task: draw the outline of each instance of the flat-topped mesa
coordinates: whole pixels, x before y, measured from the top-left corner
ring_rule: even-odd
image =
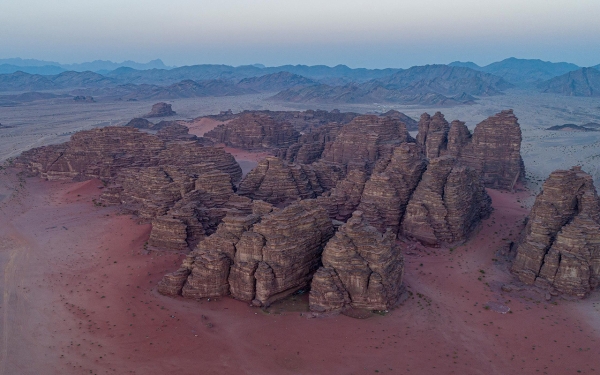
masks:
[[[526,226],[524,239],[517,248],[517,254],[511,270],[523,283],[532,284],[553,291],[583,298],[600,283],[600,202],[591,176],[577,167],[570,170],[559,170],[552,172],[544,184],[541,193],[537,196]]]
[[[424,156],[428,159],[434,158],[440,156],[446,150],[448,141],[448,134],[450,127],[443,114],[436,112],[433,117],[426,113],[422,114],[418,126],[418,132],[416,140],[421,149]]]
[[[368,224],[360,211],[356,211],[347,223],[343,225],[325,247],[322,257],[323,266],[314,275],[309,296],[310,309],[317,312],[336,311],[352,308],[374,310],[386,310],[395,306],[401,294],[404,264],[403,257],[399,248],[395,241],[395,234],[390,231],[383,234]]]
[[[146,114],[144,117],[146,118],[171,116],[176,114],[176,112],[172,110],[172,106],[173,105],[162,102],[160,102],[153,105],[150,113]]]
[[[128,167],[138,167],[153,165],[152,161],[165,147],[164,142],[154,136],[129,127],[107,127],[78,132],[72,135],[70,141],[61,144],[42,147],[23,152],[19,159],[20,164],[25,165],[30,171],[48,180],[65,179],[78,179],[82,180],[96,178],[107,180],[115,176],[120,169]]]
[[[507,190],[511,190],[517,181],[523,181],[525,177],[525,168],[520,152],[522,138],[520,126],[517,119],[512,110],[505,110],[481,122],[475,127],[471,141],[461,151],[460,162],[480,171],[486,187]]]
[[[361,168],[370,173],[379,158],[389,157],[394,147],[402,143],[414,141],[408,132],[404,123],[388,117],[380,117],[373,115],[365,115],[354,118],[350,123],[344,125],[333,142],[326,144],[322,156],[322,160],[331,163],[335,163],[348,169]]]
[[[267,115],[255,113],[246,113],[225,124],[220,125],[203,136],[219,143],[223,143],[229,146],[249,150],[277,148],[287,147],[294,143],[298,140],[299,134],[289,122],[279,122]]]
[[[479,177],[479,173],[470,167],[460,166],[453,157],[447,155],[437,158],[431,159],[427,169],[409,201],[401,226],[402,234],[429,246],[438,246],[444,243],[449,244],[465,240],[468,236],[482,220],[488,217],[491,212],[491,201]]]
[[[262,200],[276,205],[281,204],[286,204],[301,199],[305,199],[314,198],[324,192],[323,188],[319,183],[318,179],[311,166],[288,163],[276,157],[268,157],[259,162],[258,166],[248,173],[240,183],[237,194],[254,199]]]
[[[198,244],[198,248],[190,254],[180,269],[174,273],[165,276],[159,285],[159,292],[166,294],[181,294],[185,297],[198,298],[227,295],[231,294],[234,298],[250,302],[256,306],[266,306],[307,286],[320,263],[320,256],[323,248],[335,231],[326,213],[315,200],[302,200],[280,210],[260,201],[254,201],[252,213],[228,214],[214,234]]]

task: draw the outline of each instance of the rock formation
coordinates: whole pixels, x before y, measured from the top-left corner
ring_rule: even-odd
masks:
[[[395,306],[400,296],[401,290],[404,264],[401,252],[395,241],[395,234],[390,231],[382,234],[373,227],[369,226],[360,211],[356,211],[327,244],[323,252],[322,259],[323,265],[314,276],[309,297],[310,309],[317,312],[343,310],[349,307],[372,310],[386,310]]]
[[[402,232],[406,237],[414,239],[431,246],[436,246],[442,243],[452,243],[463,240],[471,233],[481,220],[488,217],[491,211],[491,200],[480,180],[479,173],[471,168],[458,165],[453,157],[446,155],[431,160],[408,204],[402,224]]]
[[[244,196],[268,202],[275,205],[289,203],[301,199],[305,199],[314,198],[323,192],[323,188],[319,183],[317,176],[311,167],[306,165],[289,164],[281,159],[274,157],[267,157],[260,162],[254,169],[247,174],[241,182],[238,189],[238,194]]]
[[[146,118],[171,116],[176,114],[177,113],[172,110],[172,106],[173,105],[162,102],[161,102],[154,104],[152,107],[151,112],[144,116]]]
[[[299,134],[292,126],[289,122],[278,122],[271,117],[266,115],[253,113],[246,113],[225,124],[220,125],[203,135],[218,143],[223,143],[229,146],[239,148],[250,150],[286,147],[297,141]]]
[[[505,110],[483,121],[476,126],[470,143],[463,148],[460,159],[462,163],[480,171],[482,177],[486,187],[507,190],[511,190],[516,181],[522,181],[525,176],[524,164],[520,154],[521,141],[522,139],[520,126],[517,119],[512,110]]]
[[[380,117],[372,115],[365,115],[356,118],[342,128],[333,142],[326,144],[325,149],[322,155],[322,160],[328,162],[337,164],[350,169],[361,168],[370,172],[378,159],[384,157],[389,156],[392,152],[393,148],[401,143],[412,141],[404,123],[388,117]]]
[[[298,140],[298,142],[293,144],[286,149],[280,149],[277,156],[287,161],[308,164],[312,163],[320,159],[327,144],[334,141],[343,125],[336,123],[331,123],[315,129],[308,133],[302,134]]]
[[[477,125],[472,135],[463,122],[455,121],[449,126],[443,115],[438,112],[432,117],[425,113],[421,117],[417,142],[426,158],[430,159],[444,155],[450,155],[457,158],[460,163],[479,171],[486,187],[505,190],[511,190],[517,181],[522,181],[525,175],[524,164],[520,154],[521,139],[521,132],[519,123],[512,110],[506,110],[488,118]]]
[[[544,184],[541,193],[537,196],[525,229],[525,237],[518,247],[512,270],[522,282],[539,286],[549,290],[580,297],[584,297],[600,283],[600,202],[591,176],[582,171],[577,166],[570,170],[557,170],[550,175]]]
[[[449,127],[448,123],[440,112],[436,112],[433,117],[429,116],[426,112],[422,115],[418,124],[418,129],[419,131],[416,140],[426,158],[430,159],[440,156],[447,147]]]
[[[325,208],[332,220],[345,221],[349,219],[360,203],[367,178],[366,172],[358,169],[354,169],[349,171],[347,176],[342,180],[340,180],[332,190],[317,198],[321,206]]]
[[[101,197],[104,204],[119,205],[123,211],[137,215],[141,220],[154,222],[149,242],[149,247],[164,250],[185,250],[207,235],[212,233],[230,208],[234,191],[233,185],[239,182],[242,174],[241,169],[231,154],[225,152],[222,148],[204,147],[197,141],[175,141],[163,142],[160,138],[129,127],[109,127],[76,133],[68,143],[43,147],[23,153],[19,159],[19,163],[26,166],[34,173],[48,179],[80,179],[101,178],[107,185]]]
[[[159,285],[159,291],[164,294],[180,294],[189,298],[199,298],[232,294],[234,298],[250,302],[256,306],[266,306],[303,288],[307,287],[313,274],[319,266],[322,249],[333,234],[333,227],[326,213],[315,200],[304,200],[295,203],[281,210],[275,210],[269,205],[260,201],[253,202],[252,212],[230,212],[214,234],[198,244],[197,248],[189,254],[179,270],[165,276]]]

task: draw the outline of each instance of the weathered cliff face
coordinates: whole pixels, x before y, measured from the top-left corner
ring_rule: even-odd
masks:
[[[336,184],[335,188],[319,197],[317,199],[320,205],[324,207],[331,219],[341,221],[345,221],[349,219],[360,203],[367,177],[366,172],[356,169],[349,171],[347,176]]]
[[[314,198],[324,192],[314,171],[310,166],[288,163],[276,157],[267,157],[260,162],[252,171],[247,174],[240,184],[238,190],[238,194],[249,198],[262,200],[276,205],[289,203],[301,199],[305,199]]]
[[[257,113],[246,113],[225,124],[217,126],[216,128],[206,133],[204,137],[208,138],[218,143],[224,143],[229,146],[250,150],[288,147],[298,140],[299,134],[289,122],[284,122],[277,121],[270,116]]]
[[[133,128],[123,127],[107,127],[78,132],[74,134],[69,142],[61,144],[41,147],[24,152],[19,158],[20,163],[27,166],[32,172],[50,180],[63,179],[84,179],[99,178],[105,180],[115,176],[119,170],[128,167],[138,167],[153,165],[152,159],[156,157],[165,147],[163,142],[156,137]]]
[[[349,307],[373,310],[386,310],[395,306],[401,294],[404,262],[401,252],[395,241],[395,234],[390,231],[383,234],[367,223],[360,211],[356,211],[348,222],[342,226],[332,239],[328,242],[323,252],[322,260],[323,265],[317,272],[313,278],[309,297],[310,309],[319,312],[342,310]]]
[[[432,159],[413,194],[407,206],[402,225],[402,233],[409,238],[417,240],[427,245],[436,246],[445,243],[452,243],[463,240],[469,235],[482,219],[487,218],[491,211],[491,200],[480,180],[479,173],[471,168],[458,165],[453,157],[447,155]]]
[[[475,127],[471,142],[464,147],[461,153],[460,161],[464,164],[480,171],[482,177],[486,187],[507,190],[511,189],[516,181],[523,181],[525,174],[524,164],[520,154],[521,141],[522,139],[520,126],[517,119],[512,110],[506,110],[484,120]]]
[[[440,156],[447,147],[449,127],[448,123],[440,112],[436,112],[433,117],[426,113],[422,115],[418,124],[418,132],[416,140],[418,145],[420,146],[424,156],[428,159],[434,158]]]
[[[334,229],[326,213],[314,199],[297,202],[281,210],[275,210],[269,205],[259,201],[254,201],[252,213],[243,212],[237,214],[231,213],[223,219],[223,223],[213,235],[200,242],[196,250],[191,253],[178,271],[165,276],[158,287],[160,292],[166,294],[181,294],[186,297],[197,298],[231,294],[235,298],[251,302],[257,306],[265,306],[298,290],[307,287],[313,274],[319,266],[322,249],[333,234]],[[182,276],[188,274],[184,280]]]
[[[366,182],[358,209],[363,212],[368,223],[383,232],[390,228],[394,234],[398,233],[401,220],[405,213],[406,207],[426,167],[426,163],[421,154],[417,145],[413,143],[407,143],[393,149],[393,153],[389,159],[381,159],[370,179]]]
[[[62,179],[78,179],[82,180],[96,178],[106,181],[110,181],[124,168],[140,168],[160,166],[186,166],[191,164],[212,163],[220,170],[231,175],[233,183],[238,183],[242,175],[241,169],[231,154],[227,153],[221,149],[212,147],[204,147],[196,141],[180,142],[165,142],[157,137],[129,127],[107,127],[75,133],[69,141],[61,144],[37,148],[24,152],[19,158],[18,162],[43,178],[51,180]]]
[[[403,122],[387,117],[380,117],[372,115],[358,116],[341,129],[333,142],[326,144],[322,156],[322,160],[330,163],[334,163],[352,169],[364,169],[370,173],[379,158],[389,157],[394,147],[402,143],[413,141],[408,132]]]
[[[309,164],[314,162],[321,158],[323,152],[327,144],[333,142],[343,125],[336,123],[331,123],[315,129],[309,129],[310,132],[303,134],[299,137],[298,142],[293,144],[286,149],[280,149],[277,155],[279,157],[290,162]]]
[[[578,168],[568,170],[557,170],[550,175],[544,184],[542,191],[537,197],[529,217],[525,232],[525,237],[517,249],[517,255],[511,269],[521,281],[566,294],[584,297],[600,283],[600,202],[594,186],[592,177]]]
[[[520,154],[521,140],[521,132],[519,123],[512,110],[506,110],[488,118],[477,125],[472,135],[464,123],[456,120],[449,126],[443,115],[438,112],[432,117],[425,113],[421,117],[417,142],[426,158],[430,159],[444,155],[450,155],[458,159],[460,163],[479,171],[486,187],[505,190],[511,190],[515,183],[524,179],[524,165]]]

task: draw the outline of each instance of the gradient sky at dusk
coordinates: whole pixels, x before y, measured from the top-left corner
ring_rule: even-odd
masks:
[[[0,58],[18,57],[51,60],[66,63],[89,61],[97,59],[146,61],[160,57],[167,65],[187,65],[205,63],[220,63],[234,65],[261,63],[269,66],[287,64],[344,64],[354,67],[406,67],[431,63],[448,63],[455,60],[470,61],[483,65],[509,57],[532,58],[554,61],[568,61],[584,66],[600,64],[600,0],[594,0],[410,0],[199,0],[175,0],[169,1],[147,0],[0,0]]]

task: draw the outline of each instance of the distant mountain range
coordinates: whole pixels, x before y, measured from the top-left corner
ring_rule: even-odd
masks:
[[[539,83],[575,70],[581,68],[574,64],[562,62],[556,63],[549,62],[536,59],[525,59],[509,58],[482,67],[472,62],[455,62],[448,64],[451,66],[467,67],[471,69],[480,71],[496,75],[515,85],[534,85]]]
[[[120,63],[104,60],[97,60],[90,62],[71,64],[61,64],[57,62],[32,59],[9,58],[7,59],[0,59],[0,74],[7,74],[19,71],[32,74],[53,75],[66,71],[75,71],[79,72],[90,71],[100,73],[105,73],[122,67],[126,67],[140,70],[155,69],[170,69],[159,59],[153,60],[147,63],[140,63],[128,60]]]
[[[102,72],[68,70],[56,73],[67,65],[55,66],[53,62],[37,60],[6,59],[0,60],[1,66],[20,64],[33,71],[55,71],[51,74],[30,73],[19,71],[0,75],[0,92],[62,91],[74,95],[97,96],[118,99],[169,99],[191,97],[240,95],[261,92],[274,92],[273,100],[298,102],[365,103],[380,102],[431,105],[453,105],[474,103],[478,97],[500,95],[506,90],[518,86],[531,88],[546,92],[578,96],[597,96],[600,89],[598,70],[591,68],[580,68],[573,64],[511,58],[482,67],[470,62],[455,62],[448,65],[432,65],[418,66],[407,69],[353,69],[343,65],[333,67],[321,66],[289,65],[277,67],[265,67],[258,64],[234,67],[226,65],[201,65],[167,68],[159,59],[145,64],[131,62],[115,63],[104,61],[71,65],[77,69],[89,67],[96,69],[119,66],[113,70]]]
[[[600,97],[600,70],[593,68],[582,68],[551,79],[538,85],[538,88],[543,92],[550,93],[554,93],[572,96]]]

